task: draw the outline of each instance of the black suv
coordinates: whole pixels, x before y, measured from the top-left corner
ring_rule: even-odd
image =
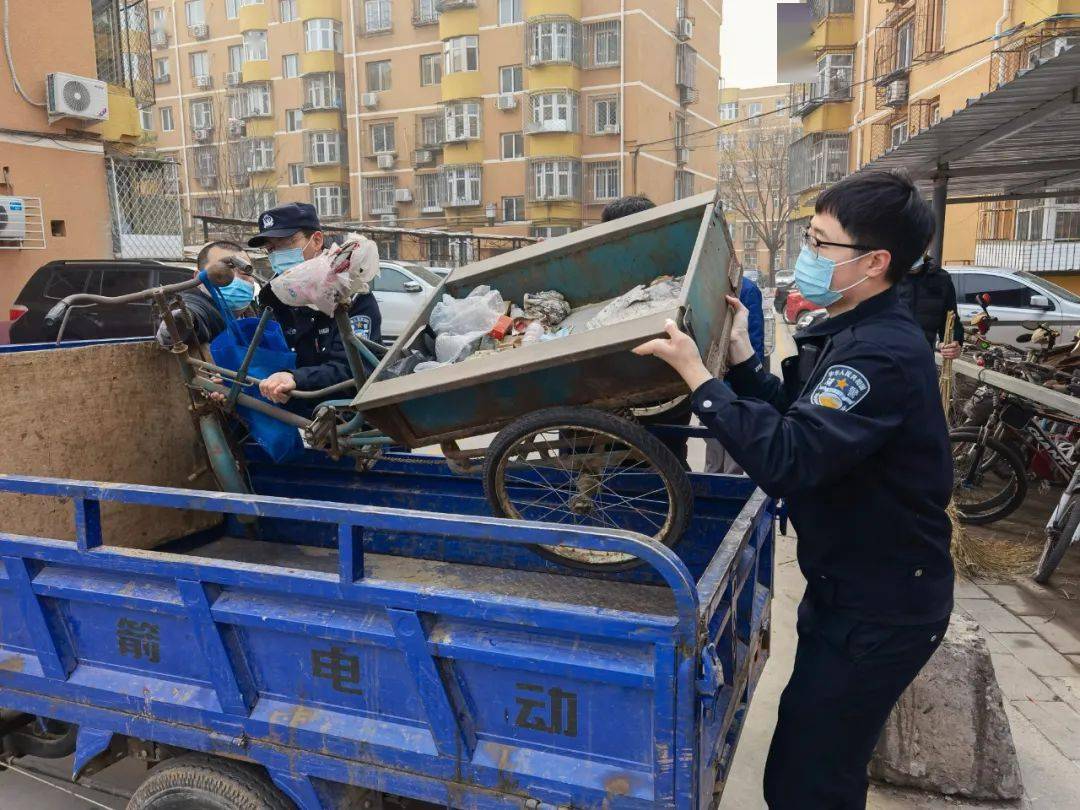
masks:
[[[53,261],[39,268],[22,289],[12,308],[12,322],[10,328],[10,342],[22,344],[56,341],[57,327],[46,327],[44,320],[47,313],[61,298],[78,293],[116,296],[190,280],[194,271],[194,264],[189,269],[151,260],[99,260],[95,261]],[[149,301],[129,304],[81,306],[71,309],[63,337],[65,341],[152,336],[155,326]]]

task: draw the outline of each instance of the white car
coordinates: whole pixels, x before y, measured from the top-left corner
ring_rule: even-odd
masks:
[[[992,323],[988,337],[993,341],[1015,345],[1020,348],[1027,348],[1026,344],[1017,343],[1017,337],[1030,331],[1036,323],[1046,323],[1061,332],[1064,340],[1069,341],[1080,327],[1080,296],[1042,277],[1029,272],[1000,268],[963,266],[945,268],[951,275],[957,294],[958,312],[965,325],[981,310],[979,299],[984,293],[989,295],[988,313],[996,320]]]
[[[423,309],[444,280],[422,265],[403,261],[380,261],[380,274],[373,285],[373,292],[378,302],[382,321],[381,329],[383,342],[388,344],[397,339]]]

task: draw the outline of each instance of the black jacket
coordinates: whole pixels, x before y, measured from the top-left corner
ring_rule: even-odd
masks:
[[[298,390],[318,390],[351,378],[343,340],[333,318],[309,307],[291,307],[282,303],[274,294],[269,285],[264,285],[259,294],[259,308],[270,307],[282,328],[287,342],[297,355],[297,368],[292,371]],[[381,342],[381,316],[378,304],[372,293],[354,296],[349,311],[349,319],[355,333],[375,342]]]
[[[798,560],[808,583],[807,594],[816,602],[867,620],[892,624],[932,623],[949,615],[952,606],[953,568],[950,553],[951,525],[946,513],[952,486],[951,451],[934,365],[921,332],[894,290],[890,290],[796,335],[799,355],[783,361],[784,382],[764,372],[756,358],[733,368],[727,377],[731,388],[714,379],[697,388],[692,398],[694,410],[749,476],[770,495],[785,498],[798,538]]]
[[[928,261],[919,269],[910,271],[897,286],[900,298],[906,305],[932,347],[939,341],[948,342],[944,333],[945,319],[950,310],[956,314],[951,340],[959,342],[963,340],[964,330],[957,309],[956,291],[950,275],[933,261]]]

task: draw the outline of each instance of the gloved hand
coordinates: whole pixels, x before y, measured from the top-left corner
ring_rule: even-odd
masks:
[[[192,325],[183,311],[179,309],[173,309],[172,316],[177,325],[182,342],[189,342],[193,329]],[[174,346],[172,336],[165,321],[161,320],[155,335],[155,339],[160,346],[165,349],[170,349]]]

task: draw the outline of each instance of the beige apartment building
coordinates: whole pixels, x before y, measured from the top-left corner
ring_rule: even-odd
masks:
[[[159,152],[175,154],[180,162],[183,202],[190,213],[248,218],[274,203],[309,200],[326,220],[551,236],[598,221],[603,204],[625,193],[645,193],[660,203],[715,187],[716,156],[712,145],[695,147],[688,136],[718,124],[720,0],[149,0],[157,103],[142,122]]]

